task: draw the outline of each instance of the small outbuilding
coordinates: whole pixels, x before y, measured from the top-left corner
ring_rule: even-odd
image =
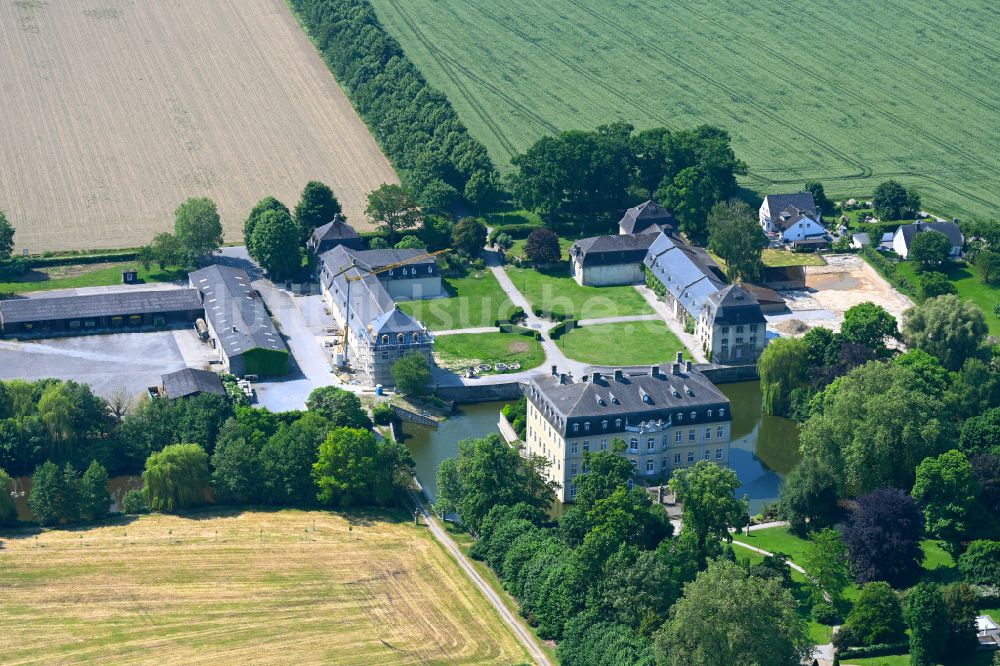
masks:
[[[870,235],[867,233],[864,232],[852,234],[851,247],[855,249],[860,249],[871,244]]]
[[[650,233],[631,234],[600,236],[582,239],[573,244],[569,251],[571,269],[575,279],[579,284],[587,286],[600,286],[642,284],[644,280],[643,262],[650,247],[659,235]]]
[[[319,255],[341,245],[349,249],[364,250],[364,242],[354,228],[347,224],[346,219],[338,213],[332,221],[317,228],[313,232],[307,242],[307,248],[314,254]]]
[[[676,228],[677,224],[675,219],[671,212],[651,200],[647,201],[627,210],[625,214],[619,223],[619,234],[639,234],[665,232],[669,233]]]
[[[211,371],[188,368],[162,375],[161,376],[162,394],[169,399],[183,398],[204,393],[225,396],[226,391],[219,375]]]

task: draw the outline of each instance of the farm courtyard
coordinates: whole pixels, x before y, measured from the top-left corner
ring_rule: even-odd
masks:
[[[271,194],[293,207],[306,181],[319,179],[332,187],[352,224],[364,230],[365,195],[383,183],[399,180],[283,0],[242,0],[147,2],[62,0],[58,2],[0,2],[0,79],[3,83],[4,138],[0,145],[0,205],[17,229],[17,246],[34,251],[137,246],[172,227],[175,207],[189,196],[209,196],[217,203],[228,241],[239,241],[243,220],[259,198]]]
[[[97,527],[0,535],[0,586],[4,591],[0,648],[4,664],[105,663],[216,664],[220,663],[371,664],[451,663],[468,664],[514,664],[528,661],[519,644],[476,589],[424,527],[415,527],[407,515],[288,511],[199,513],[186,517],[151,515]]]

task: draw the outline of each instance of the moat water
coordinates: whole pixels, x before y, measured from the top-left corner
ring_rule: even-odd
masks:
[[[730,464],[742,483],[736,494],[749,497],[752,513],[758,512],[763,505],[776,499],[784,476],[799,462],[798,443],[798,425],[786,419],[764,415],[761,408],[761,395],[758,381],[720,385],[720,389],[731,399],[734,420],[730,448]],[[480,437],[498,431],[497,424],[504,401],[459,406],[458,412],[436,428],[404,423],[405,442],[415,460],[417,476],[432,499],[436,493],[436,471],[442,461],[456,455],[459,440]]]

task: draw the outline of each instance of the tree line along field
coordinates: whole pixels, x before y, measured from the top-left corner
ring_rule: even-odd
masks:
[[[24,0],[0,3],[0,79],[3,83],[4,134],[0,146],[0,205],[17,229],[16,246],[33,251],[135,246],[172,227],[174,208],[189,196],[209,196],[217,202],[228,240],[239,240],[243,221],[257,200],[271,193],[292,207],[309,179],[327,182],[339,198],[351,223],[364,229],[366,194],[385,182],[398,182],[394,171],[282,0],[237,0],[136,3],[112,0],[96,4],[75,0],[53,2]]]
[[[511,664],[527,662],[526,654],[492,608],[424,527],[415,527],[407,515],[285,510],[199,513],[188,517],[150,515],[89,528],[11,533],[0,536],[0,586],[4,591],[0,612],[3,624],[0,646],[4,664],[83,663],[158,663],[162,664],[273,663],[322,664],[341,663],[411,664],[416,663]]]
[[[726,128],[733,136],[736,154],[748,163],[750,172],[742,184],[764,193],[800,188],[807,179],[819,179],[834,198],[871,193],[878,182],[892,177],[921,191],[926,209],[962,216],[991,216],[1000,203],[1000,102],[992,92],[1000,85],[1000,11],[988,0],[966,0],[945,4],[922,0],[830,0],[696,3],[689,0],[633,0],[628,3],[589,3],[582,0],[509,0],[501,4],[478,0],[372,0],[381,20],[432,84],[445,91],[474,135],[485,143],[501,169],[510,169],[509,159],[545,134],[624,119],[638,127],[663,126],[679,129],[706,123]]]

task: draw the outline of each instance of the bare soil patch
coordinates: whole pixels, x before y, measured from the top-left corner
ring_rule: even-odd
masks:
[[[18,246],[32,251],[107,248],[140,245],[172,225],[174,208],[188,196],[209,196],[217,202],[228,240],[239,240],[242,221],[257,200],[271,193],[292,207],[308,179],[329,183],[339,197],[352,224],[365,228],[365,195],[383,182],[398,182],[395,173],[282,0],[239,0],[148,2],[105,0],[99,6],[80,0],[0,2],[0,79],[3,83],[4,138],[0,145],[0,206],[16,226]]]

